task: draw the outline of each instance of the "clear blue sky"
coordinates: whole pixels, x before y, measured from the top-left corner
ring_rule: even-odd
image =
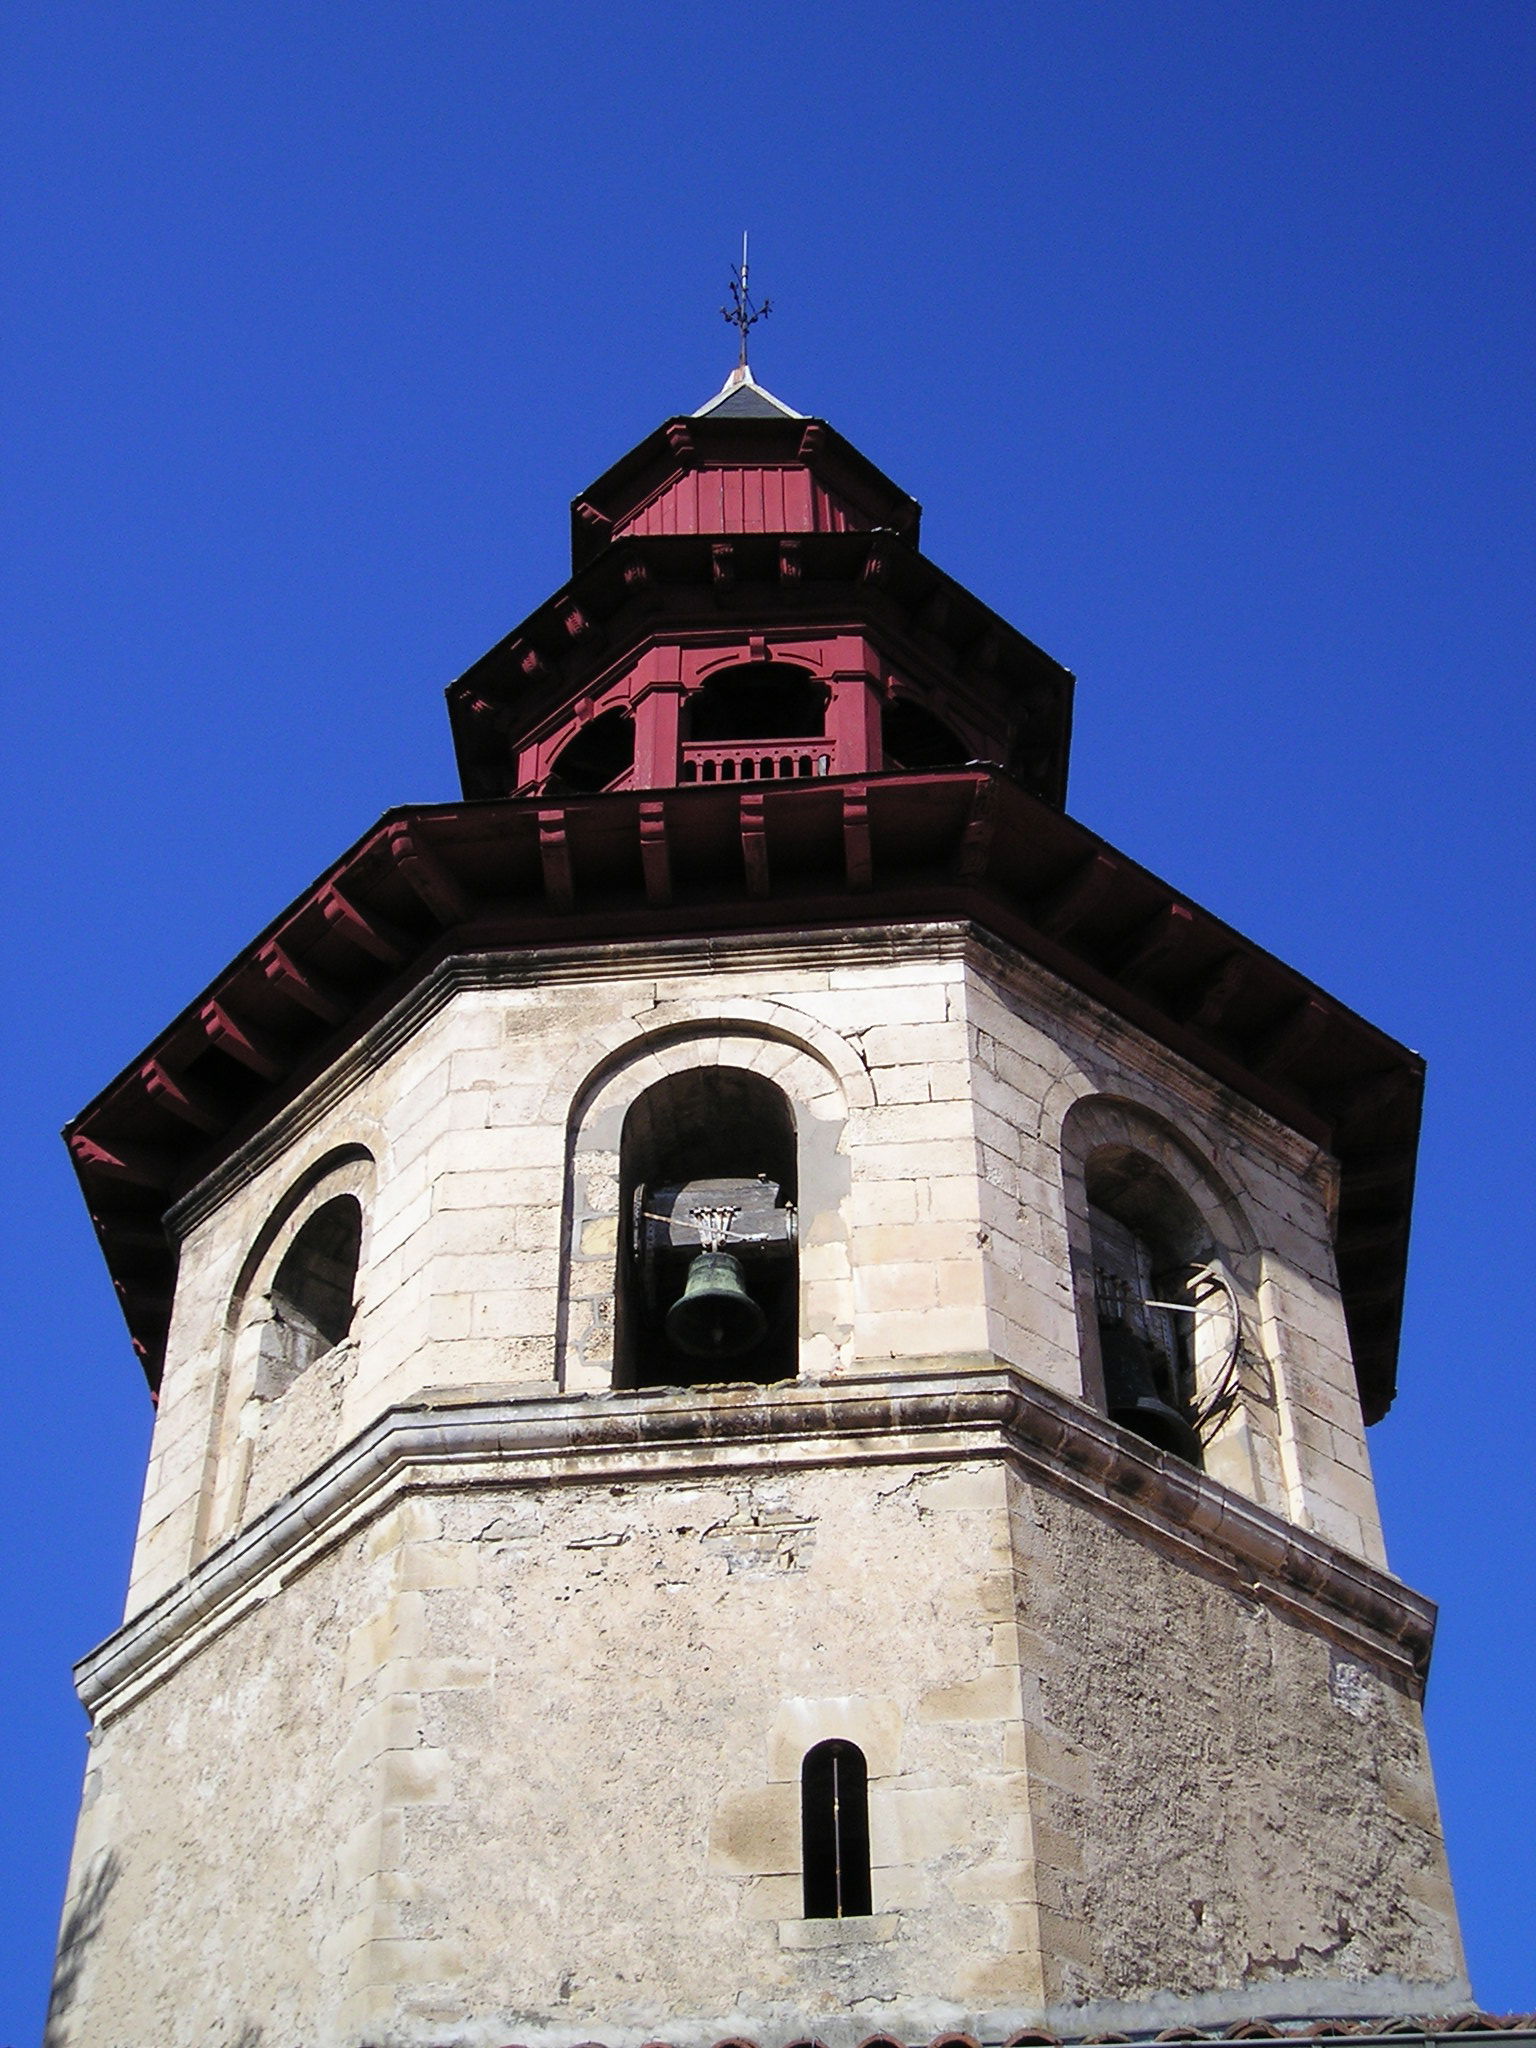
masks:
[[[1476,1989],[1495,2008],[1536,2008],[1535,1314],[1531,1306],[1532,176],[1536,9],[1526,0],[1015,0],[1015,4],[525,5],[516,0],[10,1],[0,129],[8,230],[6,651],[10,679],[6,1106],[9,1423],[3,1456],[4,1853],[0,1881],[0,2045],[36,2039],[84,1747],[67,1667],[117,1619],[148,1432],[149,1407],[55,1131],[251,934],[387,805],[455,795],[441,687],[562,579],[568,497],[667,414],[702,403],[732,361],[718,307],[742,226],[775,307],[755,360],[792,406],[824,414],[925,503],[928,552],[1080,675],[1071,808],[1117,843],[1428,1056],[1430,1081],[1399,1406],[1372,1436],[1394,1566],[1444,1607],[1429,1717]]]

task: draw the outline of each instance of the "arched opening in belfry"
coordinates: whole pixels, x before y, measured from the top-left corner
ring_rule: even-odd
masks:
[[[806,1919],[837,1919],[866,1916],[872,1912],[867,1763],[863,1753],[854,1743],[836,1738],[816,1744],[803,1759],[801,1775],[803,1914]]]
[[[798,1368],[798,1298],[796,1240],[796,1143],[792,1110],[782,1091],[762,1076],[736,1067],[703,1067],[665,1077],[633,1102],[621,1136],[621,1240],[616,1278],[615,1385],[636,1387],[742,1381],[762,1384],[793,1376]]]
[[[822,736],[825,724],[827,689],[804,669],[792,664],[756,662],[742,663],[719,671],[688,699],[684,708],[684,736],[687,741],[717,743]]]
[[[882,711],[882,748],[886,768],[914,771],[962,766],[972,757],[972,751],[955,732],[924,705],[909,697],[901,696],[887,702]]]
[[[1104,1146],[1089,1156],[1085,1173],[1092,1247],[1094,1306],[1109,1417],[1158,1447],[1198,1466],[1203,1461],[1196,1423],[1195,1346],[1196,1280],[1214,1256],[1209,1235],[1194,1203],[1155,1162],[1127,1146]]]
[[[321,1205],[301,1227],[280,1263],[268,1294],[270,1314],[261,1335],[255,1392],[268,1400],[281,1394],[306,1368],[348,1336],[355,1312],[355,1294],[362,1235],[362,1210],[356,1196],[344,1193]]]
[[[554,795],[596,793],[608,788],[633,767],[635,747],[635,731],[632,717],[626,709],[616,708],[606,711],[582,726],[556,757],[544,785],[545,794]]]

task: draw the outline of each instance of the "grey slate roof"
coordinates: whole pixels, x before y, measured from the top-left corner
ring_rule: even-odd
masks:
[[[744,366],[733,371],[720,392],[698,409],[693,416],[721,419],[755,418],[796,419],[804,417],[757,383],[749,369]]]
[[[719,419],[730,418],[786,417],[787,410],[758,386],[743,384],[718,405],[710,409],[710,417]]]

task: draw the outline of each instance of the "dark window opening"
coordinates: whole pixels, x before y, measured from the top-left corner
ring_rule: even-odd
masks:
[[[625,1222],[616,1278],[615,1385],[637,1387],[743,1381],[763,1384],[794,1376],[798,1369],[798,1263],[795,1250],[796,1144],[792,1113],[784,1093],[763,1077],[738,1068],[699,1068],[660,1080],[630,1107],[621,1136],[621,1214]]]
[[[801,1776],[801,1800],[804,1918],[833,1919],[870,1915],[872,1907],[866,1758],[856,1744],[843,1740],[828,1740],[813,1747],[804,1758]]]
[[[1186,1196],[1150,1161],[1127,1149],[1109,1148],[1090,1159],[1087,1177],[1093,1264],[1093,1288],[1107,1411],[1112,1419],[1161,1449],[1199,1467],[1203,1452],[1194,1419],[1193,1293],[1189,1281],[1209,1254],[1198,1215]]]
[[[286,1390],[308,1366],[343,1340],[351,1328],[362,1230],[362,1210],[355,1196],[341,1195],[324,1204],[302,1226],[279,1265],[269,1296],[271,1315],[263,1329],[258,1360],[256,1391],[260,1398],[273,1399]]]
[[[905,696],[886,703],[882,713],[882,742],[885,767],[913,771],[962,766],[972,757],[972,751],[952,729],[919,702]]]
[[[633,767],[635,740],[633,721],[628,711],[616,708],[600,714],[579,730],[557,756],[543,788],[548,795],[600,793]]]
[[[800,667],[767,663],[751,663],[732,667],[713,676],[684,705],[684,736],[688,741],[715,743],[818,736],[823,734],[827,694],[823,686]]]

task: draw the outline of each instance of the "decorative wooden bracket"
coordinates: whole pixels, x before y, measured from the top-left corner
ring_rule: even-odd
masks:
[[[666,905],[673,899],[665,806],[661,801],[641,802],[639,813],[639,843],[647,901],[654,905]]]
[[[214,999],[201,1006],[200,1020],[210,1041],[263,1079],[272,1080],[283,1071],[284,1062],[277,1048],[260,1033],[245,1025],[236,1022],[227,1009]]]
[[[575,900],[574,876],[566,830],[566,812],[562,808],[538,812],[539,850],[546,894],[557,909],[567,912],[573,908]]]
[[[1331,1012],[1328,1005],[1317,997],[1305,999],[1254,1051],[1249,1062],[1254,1072],[1269,1078],[1285,1075],[1319,1041],[1329,1024]]]
[[[994,781],[990,776],[976,784],[972,797],[969,814],[954,858],[953,869],[957,878],[966,881],[978,881],[985,873],[990,855],[997,814]]]
[[[1233,953],[1217,964],[1205,977],[1185,1018],[1186,1023],[1199,1030],[1210,1031],[1218,1029],[1247,977],[1249,962],[1242,953]]]
[[[184,1122],[207,1134],[217,1133],[225,1127],[228,1119],[220,1114],[204,1094],[184,1079],[173,1076],[160,1060],[151,1058],[140,1067],[140,1077],[150,1098]]]
[[[1110,890],[1120,872],[1120,864],[1103,850],[1096,852],[1073,872],[1062,886],[1035,905],[1031,920],[1040,931],[1055,938],[1064,938],[1088,917]]]
[[[308,967],[302,967],[275,939],[263,946],[257,954],[257,962],[264,975],[289,998],[327,1024],[338,1024],[347,1013],[347,1005],[339,993],[325,980]]]
[[[1134,987],[1179,950],[1195,930],[1194,913],[1185,905],[1174,901],[1153,917],[1137,936],[1128,955],[1117,970],[1117,977],[1124,986]]]
[[[114,1140],[111,1149],[79,1133],[68,1140],[70,1152],[80,1168],[91,1173],[160,1193],[168,1191],[175,1177],[168,1164],[152,1152]]]
[[[386,920],[372,912],[366,913],[332,881],[319,892],[319,907],[326,922],[366,953],[388,966],[396,967],[403,963],[413,949],[411,941]]]
[[[405,822],[397,822],[388,828],[387,846],[402,876],[441,925],[451,926],[467,922],[471,908],[456,880],[439,857],[413,836],[410,828]]]
[[[859,784],[844,787],[842,816],[846,875],[849,887],[859,890],[868,889],[872,883],[872,854],[867,786]]]
[[[764,813],[764,797],[758,793],[744,793],[739,799],[739,826],[746,880],[749,894],[756,898],[766,898],[770,892],[770,876]]]

